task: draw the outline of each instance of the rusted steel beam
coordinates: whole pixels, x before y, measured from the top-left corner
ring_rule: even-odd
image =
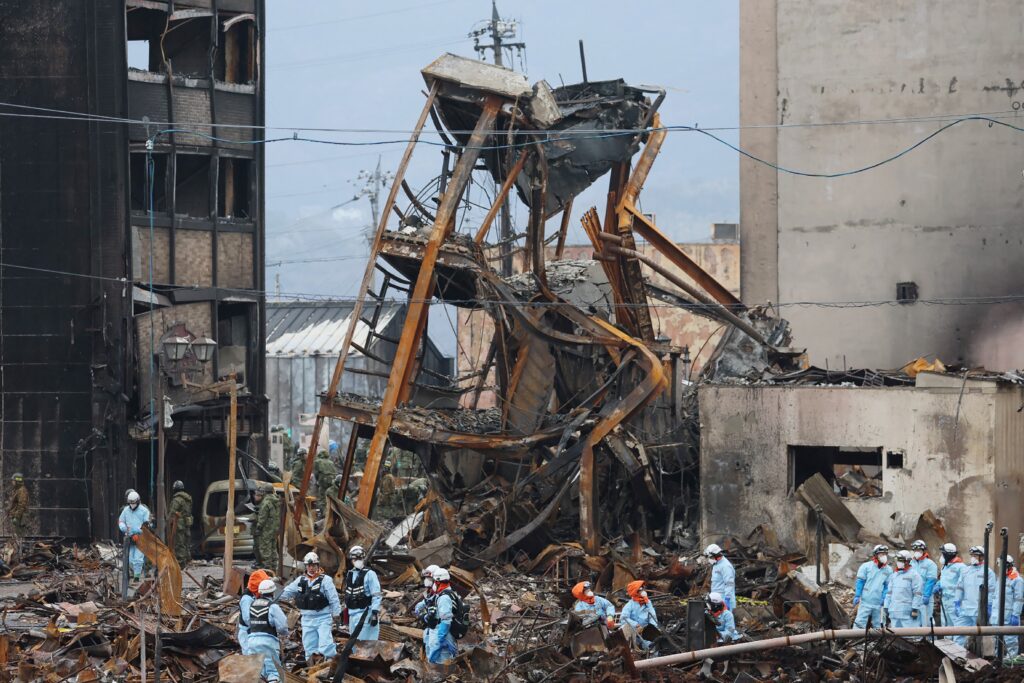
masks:
[[[721,304],[735,308],[741,305],[739,300],[722,285],[685,254],[680,248],[658,229],[656,225],[647,218],[634,205],[628,204],[623,208],[635,218],[633,222],[633,230],[639,234],[656,249],[663,254],[675,265],[688,275],[717,301]]]
[[[520,154],[515,164],[508,174],[488,212],[485,216],[473,240],[478,244],[481,244],[495,218],[503,205],[515,180],[521,172],[529,153],[524,150]]]
[[[351,422],[351,430],[349,439],[346,450],[345,459],[343,465],[342,480],[338,490],[342,500],[344,499],[354,462],[354,459],[357,448],[358,438],[358,424]]]
[[[478,405],[480,396],[484,387],[492,365],[495,361],[497,349],[496,340],[493,335],[481,370],[478,376],[477,381],[474,387],[472,400],[470,405],[471,409],[476,409]],[[495,333],[499,332],[496,324],[495,329]]]
[[[352,324],[348,326],[326,395],[329,399],[337,393],[357,324],[362,312],[367,293],[371,285],[383,234],[385,230],[401,184],[427,118],[432,110],[439,86],[439,82],[435,81],[432,85],[397,170],[381,213],[364,274],[351,316]],[[322,407],[314,423],[314,428],[293,515],[297,525],[301,515],[301,503],[305,498],[324,420]]]
[[[650,171],[667,135],[667,131],[661,128],[660,115],[655,113],[652,122],[652,127],[658,129],[651,132],[634,169],[624,188],[622,195],[619,199],[619,205],[620,229],[622,226],[622,215],[621,208],[628,204],[635,204]]]
[[[570,197],[564,207],[556,246],[554,259],[558,260],[562,259],[566,242],[568,226],[570,220],[574,197]]]
[[[379,475],[390,428],[401,397],[407,393],[415,353],[425,327],[434,281],[434,271],[441,246],[447,236],[452,217],[484,144],[492,130],[501,102],[496,96],[488,96],[473,132],[456,165],[449,184],[438,208],[431,235],[426,245],[414,287],[410,295],[406,317],[387,386],[385,390],[377,423],[368,454],[356,506],[356,510],[368,518],[371,514]],[[391,195],[397,191],[393,183]]]

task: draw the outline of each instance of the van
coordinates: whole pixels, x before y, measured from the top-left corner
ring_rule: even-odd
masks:
[[[206,555],[222,555],[224,550],[227,504],[229,484],[228,480],[220,480],[211,483],[205,492],[201,515],[203,530],[203,539],[200,544],[200,553]],[[254,557],[254,540],[253,535],[256,519],[256,511],[250,495],[257,487],[266,485],[270,482],[252,479],[243,480],[239,478],[235,480],[235,515],[233,556],[238,557]],[[275,481],[272,485],[283,505],[283,484]],[[290,485],[290,491],[293,498],[298,495],[298,488]],[[307,496],[307,501],[315,501],[315,497]]]

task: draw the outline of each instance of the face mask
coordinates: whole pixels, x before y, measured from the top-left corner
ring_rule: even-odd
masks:
[[[885,554],[881,554],[877,556],[877,558],[878,564],[883,565],[887,563],[888,556]]]
[[[129,505],[132,510],[136,510],[138,508],[139,504],[138,502],[133,502],[135,503],[130,503]]]
[[[353,565],[356,569],[362,569],[364,565],[364,561],[362,560],[354,560]]]
[[[640,596],[646,599],[648,596],[647,592],[645,591],[641,591],[640,594]]]
[[[423,583],[424,587],[429,588],[433,585],[433,581],[430,577],[426,577],[423,579]]]
[[[980,560],[977,556],[972,556],[970,560],[971,565],[975,565],[975,566],[980,564]]]
[[[584,595],[589,598],[590,597],[594,597],[594,593],[592,590],[589,590],[585,591]]]
[[[899,569],[903,569],[905,566],[905,562],[901,560],[896,560],[896,567]]]
[[[922,559],[924,554],[922,551],[915,551],[914,554],[914,558],[918,560]]]
[[[940,559],[940,564],[944,564],[943,565],[947,563],[947,559],[945,555],[943,555]]]

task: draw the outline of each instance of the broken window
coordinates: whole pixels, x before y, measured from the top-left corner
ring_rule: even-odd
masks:
[[[219,160],[218,187],[218,217],[246,219],[251,218],[250,205],[250,178],[251,160],[238,158],[222,157]]]
[[[904,466],[904,457],[905,455],[903,451],[887,451],[887,467],[890,469],[902,469]]]
[[[250,339],[250,320],[255,307],[250,304],[233,303],[218,305],[218,371],[222,376],[232,372],[236,374],[239,382],[244,384],[247,376]]]
[[[130,69],[155,72],[164,72],[162,58],[160,50],[160,41],[162,33],[167,26],[167,13],[162,11],[139,7],[127,7],[126,12],[126,46],[127,64]]]
[[[882,475],[882,448],[878,447],[793,446],[789,446],[790,493],[794,492],[800,485],[819,472],[833,487],[837,494],[843,497],[879,497],[883,494]]]
[[[210,180],[209,176],[211,156],[203,155],[178,154],[175,159],[176,163],[175,188],[175,212],[180,215],[201,218],[206,218],[210,216]]]
[[[170,17],[166,31],[162,36],[163,52],[174,74],[194,77],[208,77],[210,70],[211,30],[212,14],[209,10],[191,9],[176,10]]]
[[[221,24],[219,38],[219,46],[214,65],[215,79],[229,83],[247,84],[256,81],[256,29],[255,16],[251,14],[229,15],[220,14]]]
[[[150,204],[150,190],[152,190],[153,211],[159,213],[167,211],[166,191],[168,154],[152,153],[152,168],[147,171],[147,154],[143,152],[132,152],[130,156],[130,199],[132,211],[148,212]],[[152,176],[152,188],[150,181],[150,172]]]

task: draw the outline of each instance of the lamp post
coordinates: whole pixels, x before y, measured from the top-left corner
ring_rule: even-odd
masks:
[[[158,366],[168,380],[178,373],[187,374],[195,371],[196,367],[187,362],[190,353],[203,366],[212,358],[218,342],[206,336],[196,338],[173,333],[162,340],[163,354],[158,356]],[[167,515],[165,465],[166,441],[164,431],[167,417],[165,397],[162,390],[159,399],[159,412],[157,418],[158,457],[157,468],[157,535],[167,544],[169,540],[166,535],[166,519]]]

